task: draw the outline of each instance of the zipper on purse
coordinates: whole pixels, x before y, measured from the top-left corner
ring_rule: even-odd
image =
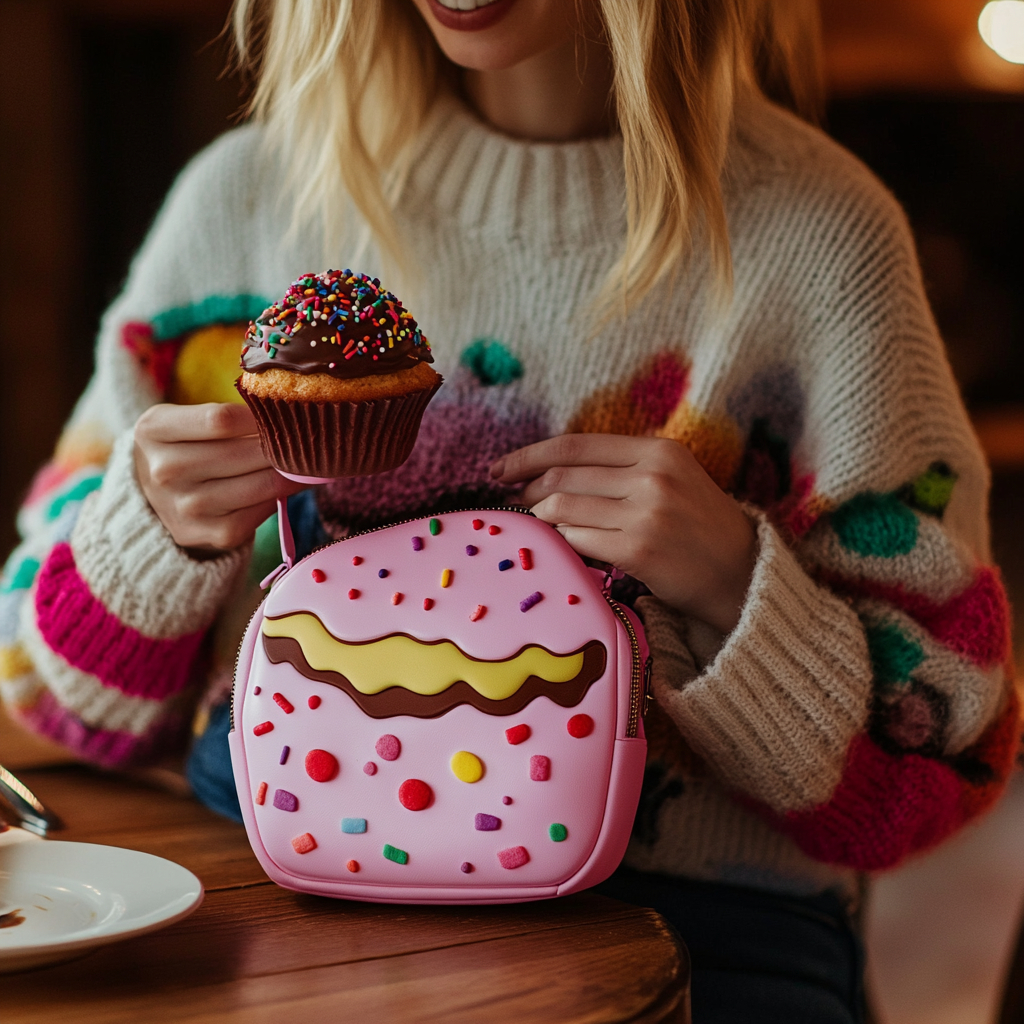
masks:
[[[606,601],[613,612],[622,623],[626,631],[631,646],[631,667],[629,712],[626,731],[626,738],[636,738],[640,717],[646,713],[650,698],[649,688],[651,660],[649,656],[645,665],[641,663],[639,641],[634,627],[629,617],[618,603],[605,594]]]

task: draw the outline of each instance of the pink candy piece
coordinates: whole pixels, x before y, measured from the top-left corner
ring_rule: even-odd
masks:
[[[307,832],[292,839],[291,844],[296,853],[303,854],[310,852],[317,848],[317,844],[313,836]]]
[[[514,869],[524,865],[529,862],[529,854],[525,847],[521,846],[516,846],[499,851],[497,855],[499,862],[504,869]]]
[[[376,741],[375,748],[376,752],[383,760],[390,761],[397,760],[401,752],[401,745],[400,741],[396,736],[389,734],[384,734]]]
[[[544,755],[533,755],[530,759],[530,779],[533,781],[548,781],[550,777],[550,758]]]
[[[477,605],[473,612],[469,615],[470,621],[478,621],[483,617],[486,612],[486,606],[482,605]]]
[[[377,767],[375,763],[371,761],[369,761],[364,764],[363,769],[364,773],[369,776],[375,775],[377,771]]]

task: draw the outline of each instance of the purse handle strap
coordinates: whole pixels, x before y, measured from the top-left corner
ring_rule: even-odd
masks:
[[[271,585],[284,574],[293,567],[296,553],[293,534],[287,509],[287,498],[278,498],[277,503],[278,531],[282,561],[260,584],[261,590]]]

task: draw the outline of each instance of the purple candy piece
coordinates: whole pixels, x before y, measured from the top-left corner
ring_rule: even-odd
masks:
[[[501,825],[501,821],[498,817],[484,813],[476,813],[474,826],[476,830],[483,831],[494,831],[499,829]]]
[[[548,781],[550,777],[550,759],[544,755],[533,755],[530,759],[529,771],[531,780],[536,781]]]
[[[473,865],[469,862],[463,862],[460,867],[460,871],[463,873],[469,873],[474,870]]]
[[[414,551],[419,551],[423,549],[423,539],[418,536],[412,536],[412,547]]]
[[[498,567],[499,571],[505,571],[512,568],[514,564],[511,559],[503,559],[498,563]]]
[[[393,761],[397,759],[401,752],[401,744],[399,740],[396,736],[389,734],[385,734],[376,741],[375,748],[378,755],[383,759],[387,761]]]
[[[274,796],[273,803],[274,807],[285,811],[292,812],[297,811],[299,803],[298,799],[294,794],[282,789],[277,789]]]
[[[279,761],[279,764],[283,765],[287,762],[290,751],[290,746],[285,745],[282,749]]]
[[[510,805],[513,801],[511,797],[506,795],[502,799],[502,803],[505,805]]]
[[[467,556],[475,556],[478,552],[478,548],[473,545],[467,545],[465,549]]]
[[[375,775],[377,771],[377,767],[375,763],[371,761],[369,761],[364,764],[363,769],[364,773],[370,776]]]
[[[543,596],[540,592],[535,592],[520,602],[520,608],[521,612],[526,612],[542,600]]]
[[[378,577],[383,579],[389,575],[389,570],[383,568],[378,571]]]

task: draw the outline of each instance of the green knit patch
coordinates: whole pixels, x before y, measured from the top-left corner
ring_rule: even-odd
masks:
[[[28,589],[32,585],[40,567],[40,561],[33,557],[27,557],[21,561],[8,581],[4,582],[0,589],[0,593],[7,593],[17,590]]]
[[[210,296],[198,302],[170,309],[154,316],[151,321],[155,340],[160,341],[176,338],[190,331],[215,324],[225,324],[253,320],[272,303],[259,295],[242,294],[233,296]]]
[[[56,496],[45,511],[45,519],[49,522],[56,521],[69,503],[81,501],[91,493],[100,487],[103,479],[102,474],[95,474],[80,479],[67,491]]]
[[[958,476],[944,463],[938,462],[932,464],[927,471],[912,482],[909,489],[909,501],[916,508],[931,515],[942,516],[949,502]]]
[[[894,494],[865,493],[856,496],[838,508],[832,518],[832,525],[843,547],[861,556],[892,557],[909,553],[916,545],[918,533],[918,520],[914,513]]]
[[[460,363],[472,372],[483,385],[499,385],[508,384],[524,375],[521,361],[505,346],[495,339],[480,338],[474,340],[464,351],[460,358]]]
[[[909,682],[912,673],[924,659],[924,652],[920,644],[908,637],[896,626],[889,624],[866,627],[866,637],[875,677],[877,683],[884,685]]]

